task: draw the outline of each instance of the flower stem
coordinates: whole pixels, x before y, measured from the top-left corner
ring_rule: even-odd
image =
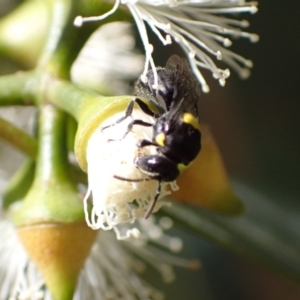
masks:
[[[50,104],[42,106],[40,115],[39,124],[39,149],[38,153],[37,162],[36,177],[42,180],[50,180],[54,178],[58,179],[59,178],[65,179],[66,175],[67,163],[67,157],[65,133],[65,114]]]
[[[52,78],[48,83],[46,89],[45,94],[48,101],[54,104],[58,107],[71,115],[78,121],[82,107],[88,100],[100,96],[94,93],[80,88],[75,86],[69,82]]]
[[[12,204],[17,201],[19,201],[24,198],[31,186],[33,181],[34,175],[35,160],[29,157],[19,168],[16,172],[10,179],[3,193],[2,198],[2,205],[5,210]]]
[[[37,160],[38,166],[36,172],[37,172],[36,176],[41,179],[48,180],[52,178],[56,178],[56,180],[65,180],[71,178],[78,182],[87,183],[86,175],[79,168],[74,165],[72,165],[68,162],[67,153],[68,153],[67,146],[66,132],[65,132],[67,121],[65,113],[50,104],[48,104],[41,109],[39,140],[40,145]]]
[[[31,136],[4,119],[0,117],[0,138],[4,139],[5,140],[29,156],[33,158],[36,156],[37,150],[37,143],[35,139]]]
[[[4,119],[0,117],[0,138],[6,141],[31,158],[35,159],[37,155],[37,140],[33,137],[27,133],[17,127]],[[82,171],[76,166],[70,163],[68,166],[69,175],[75,182],[80,183],[87,183],[86,174]],[[71,139],[73,140],[73,134]]]
[[[31,105],[36,98],[38,83],[38,78],[32,70],[27,72],[18,72],[14,74],[10,75],[0,76],[0,106],[23,105]]]
[[[67,152],[66,133],[66,114],[51,104],[47,104],[40,107],[38,138],[38,152],[36,160],[36,164],[34,180],[19,209],[14,214],[14,221],[17,226],[37,224],[44,222],[52,222],[67,223],[75,221],[80,221],[84,219],[84,213],[81,200],[78,196],[76,185],[70,178],[69,173],[69,165]]]
[[[68,16],[70,12],[71,6],[71,0],[48,0],[47,3],[49,7],[50,17],[50,21],[47,39],[45,46],[42,52],[42,55],[38,64],[42,68],[47,64],[56,50],[68,20]]]

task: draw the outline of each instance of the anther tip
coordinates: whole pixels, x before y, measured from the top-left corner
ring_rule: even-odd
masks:
[[[74,23],[73,21],[74,26],[79,27],[81,27],[83,23],[83,17],[81,16],[77,16],[74,21]]]

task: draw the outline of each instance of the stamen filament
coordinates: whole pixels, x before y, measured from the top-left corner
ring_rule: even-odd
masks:
[[[75,19],[73,24],[77,27],[80,27],[84,24],[82,23],[91,22],[95,22],[100,21],[106,18],[111,15],[119,8],[120,4],[120,0],[115,0],[115,3],[112,9],[106,13],[99,16],[86,17],[78,16]]]
[[[155,65],[152,57],[153,47],[149,42],[147,32],[145,25],[143,21],[140,17],[140,13],[137,7],[133,5],[129,4],[128,3],[128,7],[131,12],[133,16],[139,31],[145,50],[146,57],[145,66],[144,70],[141,76],[142,80],[146,82],[146,78],[147,78],[146,74],[148,70],[148,66],[150,63],[151,68],[153,71],[155,85],[158,86],[158,78]]]

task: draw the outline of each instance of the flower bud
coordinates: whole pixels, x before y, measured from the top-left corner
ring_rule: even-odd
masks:
[[[45,280],[47,286],[54,300],[71,300],[77,284],[77,278],[97,234],[85,225],[82,201],[75,185],[69,178],[66,148],[65,127],[65,114],[51,105],[46,105],[41,108],[39,123],[39,148],[34,179],[33,183],[23,201],[18,205],[12,206],[12,213],[13,221],[21,240],[27,251],[30,258],[34,261]]]
[[[53,300],[72,300],[77,283],[77,278],[83,266],[84,262],[90,251],[91,247],[95,240],[96,232],[91,230],[84,221],[67,224],[52,223],[40,224],[31,226],[21,227],[17,229],[18,234],[31,259],[33,260],[45,279],[46,284],[51,293]]]
[[[235,194],[230,184],[219,150],[215,141],[207,126],[203,125],[201,126],[202,140],[202,147],[200,153],[190,166],[183,170],[179,178],[177,183],[180,188],[172,194],[172,197],[182,202],[199,206],[223,213],[228,214],[240,214],[245,210],[242,202]]]
[[[44,45],[50,16],[47,10],[48,9],[47,4],[43,1],[25,1],[12,12],[0,20],[0,51],[6,55],[29,67],[35,66]]]

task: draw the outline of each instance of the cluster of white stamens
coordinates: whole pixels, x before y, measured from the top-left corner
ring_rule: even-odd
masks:
[[[115,175],[126,179],[149,179],[149,177],[136,167],[134,162],[139,156],[157,154],[157,150],[155,146],[150,146],[142,148],[137,147],[137,142],[142,139],[152,140],[152,127],[137,126],[133,126],[132,130],[123,138],[124,134],[127,130],[128,123],[135,119],[141,119],[146,122],[153,123],[154,119],[144,113],[139,109],[134,109],[131,116],[118,124],[102,130],[103,126],[114,124],[120,117],[124,116],[124,112],[120,112],[109,118],[93,133],[89,140],[87,147],[88,178],[89,182],[88,192],[84,200],[87,224],[94,229],[115,230],[119,240],[127,238],[131,235],[137,237],[140,233],[135,227],[129,228],[125,232],[118,229],[118,224],[125,223],[133,223],[136,219],[143,218],[147,209],[152,202],[156,194],[158,186],[158,180],[148,180],[136,182],[131,182],[114,178]],[[171,190],[176,188],[175,184],[163,183],[160,198],[170,193]],[[88,197],[92,192],[93,206],[91,213],[89,213],[88,204]],[[160,200],[156,204],[154,212],[168,203]]]
[[[153,71],[156,79],[156,71],[154,62],[152,57],[153,47],[149,42],[147,31],[145,23],[149,26],[163,44],[166,45],[172,43],[172,38],[182,47],[188,58],[192,70],[199,81],[204,92],[208,92],[209,88],[204,78],[199,70],[201,68],[210,70],[219,83],[223,86],[230,73],[228,69],[223,70],[217,67],[214,61],[211,57],[224,61],[237,72],[243,78],[248,77],[250,73],[248,69],[252,67],[252,62],[233,52],[227,49],[233,42],[228,38],[246,38],[253,42],[258,41],[258,36],[241,30],[249,25],[247,21],[243,20],[239,21],[225,16],[234,13],[249,13],[254,14],[257,10],[257,2],[247,2],[243,0],[158,0],[116,0],[113,9],[104,15],[97,17],[90,17],[84,18],[80,16],[76,18],[74,24],[77,26],[81,26],[83,22],[102,20],[109,15],[115,12],[120,5],[126,5],[131,13],[136,23],[141,38],[144,45],[146,57],[144,71],[141,78],[146,80],[146,73],[150,67]]]

